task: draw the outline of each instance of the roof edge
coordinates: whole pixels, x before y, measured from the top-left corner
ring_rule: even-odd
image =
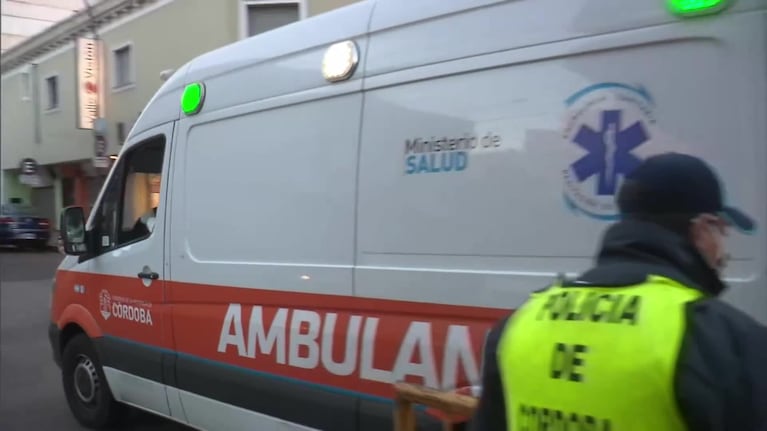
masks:
[[[24,41],[6,51],[0,58],[0,73],[5,73],[19,66],[61,46],[72,40],[91,31],[95,24],[96,29],[128,13],[157,1],[158,0],[104,0],[92,6],[90,10],[84,9],[69,17],[28,38]]]

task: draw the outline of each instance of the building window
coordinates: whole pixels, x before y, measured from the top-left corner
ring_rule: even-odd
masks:
[[[133,73],[133,64],[132,47],[129,43],[123,46],[113,50],[113,88],[118,89],[130,86],[134,84]]]
[[[45,79],[46,86],[47,104],[47,110],[54,110],[59,108],[59,93],[58,76],[50,76]]]
[[[241,34],[243,38],[254,36],[297,21],[304,17],[304,8],[301,1],[259,0],[244,0],[242,3],[241,17],[242,29]]]

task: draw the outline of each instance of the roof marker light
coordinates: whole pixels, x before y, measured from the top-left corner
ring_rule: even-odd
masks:
[[[204,103],[205,95],[205,88],[204,83],[196,83],[188,84],[185,88],[181,100],[181,108],[186,115],[194,115],[200,112]]]
[[[349,40],[340,42],[331,45],[326,51],[322,63],[322,72],[325,79],[330,82],[335,82],[345,80],[351,77],[355,70],[359,60],[359,54],[357,46],[354,41]]]
[[[668,5],[671,11],[675,14],[685,16],[695,15],[712,14],[720,11],[726,7],[728,2],[725,0],[668,0]]]

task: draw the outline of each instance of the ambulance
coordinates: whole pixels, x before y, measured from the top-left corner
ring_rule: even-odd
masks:
[[[84,425],[97,429],[119,420],[125,406],[133,406],[201,430],[326,430],[391,431],[393,382],[407,381],[447,390],[479,385],[482,346],[488,329],[561,273],[574,275],[590,267],[602,232],[618,217],[613,199],[623,177],[645,157],[670,150],[705,157],[721,175],[729,200],[750,213],[759,225],[754,234],[731,234],[726,300],[767,324],[767,196],[767,1],[753,0],[367,0],[205,53],[177,70],[154,95],[132,129],[87,220],[82,208],[70,207],[61,213],[65,257],[54,280],[49,335],[71,412]]]

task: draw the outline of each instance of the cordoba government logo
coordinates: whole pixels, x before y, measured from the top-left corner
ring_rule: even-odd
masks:
[[[585,88],[575,93],[565,101],[568,108],[567,121],[562,135],[567,143],[580,148],[582,154],[563,171],[565,201],[572,210],[600,220],[614,220],[619,212],[615,203],[615,195],[623,178],[639,165],[642,160],[635,150],[651,141],[651,128],[655,123],[652,97],[643,87],[617,83],[600,83]]]
[[[125,320],[145,325],[152,326],[153,322],[151,310],[151,303],[140,300],[122,297],[118,295],[113,296],[105,289],[99,293],[99,307],[102,317],[107,321],[110,317],[120,320]]]
[[[112,301],[111,296],[108,291],[102,290],[99,295],[99,300],[100,312],[103,318],[106,320],[111,316]]]

